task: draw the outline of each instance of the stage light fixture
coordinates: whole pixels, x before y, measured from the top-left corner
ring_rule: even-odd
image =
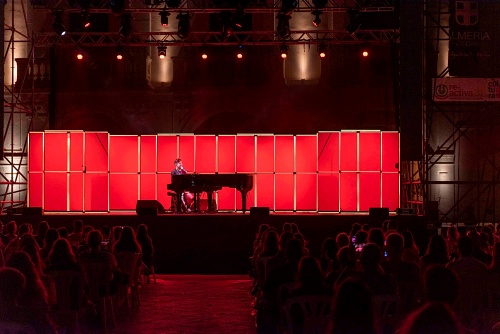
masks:
[[[168,18],[170,15],[170,13],[164,10],[165,11],[163,11],[159,13],[160,17],[161,24],[163,27],[167,27],[168,25]]]
[[[244,10],[242,9],[238,9],[235,13],[233,18],[234,24],[234,26],[238,28],[242,28],[243,27],[244,17]]]
[[[236,53],[237,60],[238,59],[242,59],[243,57],[243,53],[242,51],[243,47],[242,45],[238,45],[238,49]]]
[[[280,50],[281,58],[286,59],[288,54],[288,48],[290,48],[286,45],[284,44],[280,46]]]
[[[283,13],[279,13],[276,18],[278,19],[277,31],[276,31],[278,35],[281,39],[284,39],[289,38],[291,33],[289,25],[289,21],[291,17],[292,16]]]
[[[84,57],[82,52],[77,52],[76,58],[79,60],[83,60]]]
[[[369,52],[367,50],[363,50],[362,52],[362,56],[366,58],[367,57],[369,56]]]
[[[346,26],[345,28],[347,33],[352,34],[354,33],[360,28],[361,24],[359,17],[359,11],[355,9],[350,9],[346,12],[349,18],[349,22]]]
[[[118,60],[122,60],[123,58],[123,49],[121,45],[117,45],[116,50],[116,59]]]
[[[86,10],[82,12],[82,20],[83,26],[86,30],[87,29],[89,28],[91,24],[90,19],[90,15],[88,11]]]
[[[122,14],[121,17],[121,26],[119,30],[120,35],[123,37],[127,37],[131,34],[132,30],[132,15],[129,13],[125,14]]]
[[[176,18],[178,19],[178,34],[181,39],[184,39],[188,37],[190,29],[190,19],[191,17],[189,13],[182,13],[182,12],[178,14]]]
[[[315,15],[315,19],[312,21],[313,25],[317,27],[321,22],[321,20],[320,15],[324,13],[320,10],[315,10],[311,13],[314,15]]]
[[[66,29],[64,25],[62,23],[62,18],[63,12],[61,11],[54,11],[53,13],[54,17],[54,21],[52,25],[53,30],[58,34],[58,35],[63,36],[66,34]]]
[[[158,56],[161,60],[162,59],[166,58],[166,53],[167,47],[163,45],[161,45],[157,47]]]
[[[208,56],[206,52],[203,52],[201,56],[202,59],[204,60],[208,59]]]
[[[325,58],[326,56],[326,44],[322,43],[318,45],[318,50],[320,58]]]

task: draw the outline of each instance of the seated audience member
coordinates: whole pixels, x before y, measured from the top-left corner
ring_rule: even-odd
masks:
[[[112,230],[111,251],[114,243],[120,238],[123,228],[123,226],[114,226]]]
[[[486,265],[486,267],[490,265],[492,260],[492,256],[485,252],[481,249],[481,237],[479,233],[474,229],[470,229],[467,233],[466,235],[471,238],[472,242],[472,257],[480,261]]]
[[[58,230],[60,238],[63,238],[68,239],[69,235],[68,229],[65,227],[60,227],[56,230]]]
[[[59,238],[59,233],[58,229],[50,228],[45,235],[44,244],[43,248],[40,251],[40,256],[43,262],[46,263],[48,259],[53,243]]]
[[[73,229],[72,233],[68,235],[68,239],[73,246],[78,246],[78,245],[83,239],[83,221],[77,219],[72,222]]]
[[[365,232],[369,233],[369,232],[371,228],[372,227],[368,224],[363,224],[361,230],[365,231]]]
[[[119,239],[113,244],[113,253],[118,252],[125,251],[137,253],[141,253],[141,247],[136,238],[134,230],[129,226],[124,226]]]
[[[26,278],[20,271],[14,268],[5,267],[0,269],[0,325],[1,327],[1,322],[16,323],[29,326],[37,333],[48,334],[56,333],[50,321],[43,313],[39,314],[30,309],[28,309],[23,306],[19,305],[18,300],[20,296],[25,295],[26,283]]]
[[[456,226],[450,226],[447,231],[446,236],[447,234],[446,240],[448,252],[449,255],[451,260],[454,260],[458,258],[458,240],[460,236],[460,235]]]
[[[264,238],[266,231],[271,227],[267,224],[260,224],[258,230],[258,231],[255,237],[253,245],[254,253],[257,248],[261,247],[264,240]],[[259,250],[259,251],[260,252],[262,249]],[[291,229],[291,224],[290,227]]]
[[[375,334],[379,332],[376,327],[372,303],[371,295],[365,283],[357,279],[349,278],[345,280],[336,288],[333,301],[331,325],[328,333],[335,334],[346,334],[350,333],[357,334]]]
[[[33,236],[32,233],[32,225],[28,223],[22,223],[18,230],[18,236],[10,241],[8,245],[5,247],[4,252],[6,258],[7,258],[12,254],[16,253],[19,249],[19,244],[22,238],[26,236]]]
[[[256,265],[255,269],[256,271],[257,282],[257,286],[259,290],[261,289],[266,277],[265,276],[266,272],[265,265],[267,259],[277,254],[279,250],[278,237],[277,232],[273,229],[269,229],[266,234],[265,237],[262,251],[258,254],[255,260]]]
[[[101,250],[111,252],[112,244],[111,232],[111,228],[108,226],[102,226],[100,230],[103,237],[103,241],[101,246]]]
[[[38,229],[35,238],[40,248],[42,248],[44,242],[45,236],[49,228],[49,226],[48,222],[44,221],[43,221],[39,223]]]
[[[402,234],[404,242],[404,246],[402,256],[402,260],[408,262],[412,262],[418,264],[420,260],[420,254],[419,256],[420,251],[415,242],[412,232],[406,230],[402,232]]]
[[[118,268],[116,260],[113,254],[109,252],[103,251],[100,249],[102,244],[102,236],[101,232],[97,230],[93,230],[88,233],[87,238],[87,243],[90,249],[79,254],[78,257],[80,263],[85,270],[85,263],[97,264],[101,264],[105,270],[105,272],[100,273],[101,279],[98,283],[100,284],[99,289],[100,295],[113,294],[117,292],[118,282],[122,279],[117,271]],[[89,279],[88,273],[86,272],[87,279]],[[93,282],[88,282],[89,286]]]
[[[3,249],[8,241],[6,237],[5,237],[3,232],[4,230],[4,226],[2,221],[0,221],[0,249]]]
[[[290,223],[290,224],[292,228],[292,229],[291,233],[293,234],[297,233],[301,233],[297,224],[295,223]]]
[[[351,229],[349,235],[351,241],[352,239],[352,238],[356,236],[357,232],[361,230],[361,224],[357,223],[353,223],[353,226],[352,224]]]
[[[332,271],[338,272],[340,267],[336,255],[338,251],[336,240],[332,238],[328,238],[324,240],[322,245],[320,261],[321,269],[325,277]]]
[[[306,256],[301,259],[299,263],[297,275],[297,284],[295,288],[290,291],[290,297],[300,296],[323,295],[332,295],[331,290],[326,287],[323,280],[323,276],[318,262],[315,258],[310,256]]]
[[[457,275],[450,269],[439,265],[431,265],[426,271],[424,275],[424,299],[428,302],[441,302],[449,304],[452,307],[454,307],[458,297],[459,291],[459,283]]]
[[[369,234],[365,231],[361,230],[356,233],[355,243],[353,243],[353,247],[355,245],[363,245],[367,243],[368,235]]]
[[[421,258],[419,264],[421,273],[424,273],[428,266],[435,264],[438,265],[445,265],[449,262],[449,258],[445,239],[439,235],[434,235],[431,239],[428,246],[426,254]]]
[[[93,230],[93,227],[90,225],[85,225],[83,229],[83,236],[82,240],[78,243],[77,247],[73,247],[74,250],[76,250],[76,253],[81,253],[79,252],[85,251],[89,249],[89,246],[87,245],[86,238],[89,232]]]
[[[463,334],[464,330],[457,316],[448,304],[440,302],[430,302],[422,306],[422,307],[411,314],[405,319],[403,325],[398,333],[403,334]]]
[[[369,243],[364,246],[361,252],[360,261],[362,272],[360,279],[366,283],[372,295],[395,295],[397,288],[396,281],[393,276],[383,273],[379,270],[381,258],[381,252],[379,247],[375,244]]]
[[[465,326],[471,329],[482,331],[484,323],[485,312],[488,305],[488,291],[481,283],[488,275],[487,268],[485,264],[472,257],[473,251],[473,240],[467,236],[459,238],[458,245],[459,257],[456,261],[448,263],[447,267],[454,271],[457,275],[459,279],[459,283],[460,291],[456,309],[458,315]]]
[[[154,249],[152,240],[149,235],[147,227],[145,224],[141,224],[138,226],[136,238],[140,245],[141,246],[143,262],[146,267],[143,272],[149,281],[149,274],[151,273],[153,264]]]
[[[348,234],[343,232],[337,235],[336,240],[338,250],[345,246],[349,246],[350,242],[350,239]]]
[[[359,277],[360,273],[356,271],[356,256],[355,252],[353,248],[349,246],[344,246],[338,251],[336,256],[338,260],[340,267],[339,272],[332,272],[326,276],[326,285],[335,289],[346,279],[352,277]]]
[[[283,224],[282,229],[282,233],[285,232],[291,233],[291,234],[293,233],[292,229],[292,225],[289,223],[287,222]]]
[[[283,265],[287,262],[285,250],[286,249],[286,245],[293,237],[292,233],[284,232],[280,235],[278,244],[279,248],[278,252],[274,255],[267,258],[265,265],[266,276],[273,268],[279,267]]]

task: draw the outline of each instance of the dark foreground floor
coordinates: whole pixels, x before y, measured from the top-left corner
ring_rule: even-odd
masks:
[[[139,311],[128,315],[118,314],[117,326],[112,333],[184,333],[188,334],[205,333],[231,333],[252,334],[256,332],[249,293],[251,282],[247,275],[156,275],[156,283],[145,284],[140,290],[141,304]]]

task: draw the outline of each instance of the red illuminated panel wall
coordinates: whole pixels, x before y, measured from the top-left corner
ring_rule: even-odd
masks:
[[[247,209],[252,206],[265,206],[276,211],[316,211],[327,212],[350,211],[367,211],[373,207],[388,207],[391,211],[399,207],[399,134],[395,132],[361,131],[321,132],[316,135],[198,135],[110,136],[106,133],[77,131],[67,132],[48,131],[41,133],[34,132],[29,134],[28,162],[28,205],[41,206],[47,211],[77,211],[82,212],[134,210],[138,199],[157,199],[167,210],[172,203],[166,187],[171,181],[171,174],[174,159],[182,157],[186,170],[201,173],[250,173],[254,175],[254,189],[247,194]],[[224,188],[217,193],[218,209],[222,211],[241,210],[241,194],[234,189]]]

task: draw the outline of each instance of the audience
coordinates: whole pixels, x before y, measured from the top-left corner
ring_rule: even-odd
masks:
[[[426,304],[410,315],[403,325],[399,333],[404,334],[463,334],[464,331],[454,311],[446,303],[438,302],[432,302]]]
[[[79,220],[74,220],[72,224],[73,226],[73,232],[67,236],[70,243],[74,246],[77,246],[83,239],[83,221]],[[63,237],[64,238],[65,237],[61,235],[61,237]]]
[[[149,236],[147,226],[144,224],[139,224],[137,231],[136,238],[140,245],[142,252],[142,260],[145,266],[144,273],[148,282],[149,282],[149,274],[151,273],[153,264],[154,249],[153,245],[152,240]],[[103,242],[104,245],[104,239]]]

